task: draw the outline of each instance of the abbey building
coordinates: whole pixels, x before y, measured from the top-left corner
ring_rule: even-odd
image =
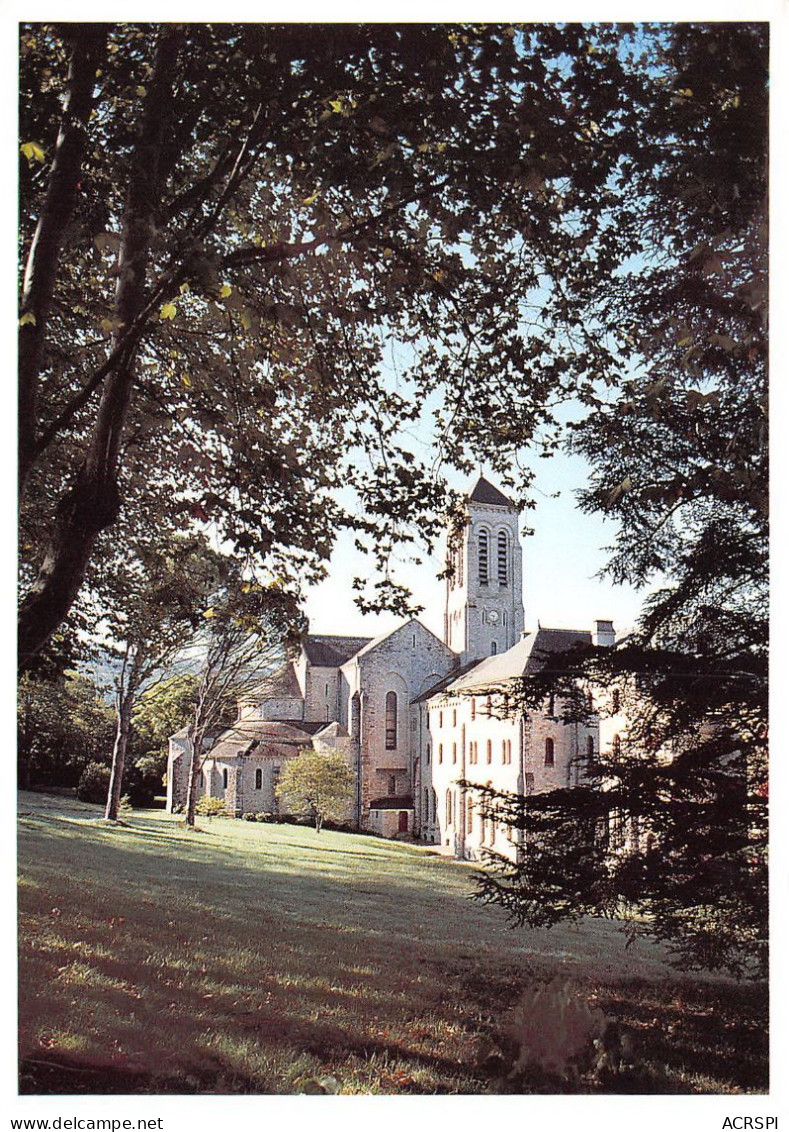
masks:
[[[478,793],[461,785],[464,781],[520,794],[579,782],[587,762],[599,752],[600,726],[593,717],[583,723],[564,723],[547,703],[544,711],[524,715],[500,711],[489,690],[543,666],[552,653],[581,643],[614,644],[612,622],[598,621],[592,631],[538,628],[537,632],[524,633],[522,554],[516,507],[494,486],[481,477],[467,498],[467,526],[450,544],[443,642],[414,618],[378,638],[308,635],[297,659],[287,662],[240,705],[237,720],[207,753],[203,766],[203,792],[222,798],[231,814],[277,810],[275,786],[284,763],[306,747],[343,752],[355,772],[356,788],[350,819],[355,826],[390,836],[410,836],[440,846],[457,856],[475,858],[483,846],[514,853],[505,830],[478,807]],[[185,803],[188,760],[185,732],[171,738],[168,771],[168,807],[175,810]]]

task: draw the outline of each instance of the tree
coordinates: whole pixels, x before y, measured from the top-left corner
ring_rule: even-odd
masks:
[[[266,591],[242,578],[231,566],[204,613],[205,626],[194,636],[185,660],[198,669],[195,703],[188,725],[189,762],[185,818],[187,827],[194,828],[201,775],[210,739],[229,726],[235,717],[238,701],[260,683],[262,677],[282,660],[283,652],[292,648],[301,628],[293,594],[278,587]]]
[[[682,963],[763,976],[767,959],[767,646],[766,207],[767,33],[764,25],[733,25],[678,25],[665,32],[662,63],[655,76],[651,113],[644,117],[641,155],[622,164],[633,221],[644,231],[644,262],[613,280],[595,314],[629,372],[606,396],[601,390],[589,398],[591,413],[574,428],[573,446],[592,463],[591,486],[581,494],[581,508],[613,516],[620,524],[608,571],[614,581],[659,582],[626,645],[551,658],[551,668],[521,689],[521,708],[533,711],[550,689],[576,703],[578,682],[597,691],[619,689],[629,720],[616,749],[600,759],[587,789],[521,799],[499,798],[506,819],[524,832],[529,847],[522,861],[483,881],[484,896],[505,904],[520,922],[545,923],[584,911],[637,913],[641,928],[669,941]],[[627,851],[605,839],[611,830],[635,830]]]
[[[223,563],[200,538],[176,540],[165,549],[154,551],[128,549],[105,574],[103,630],[110,636],[107,648],[114,649],[120,662],[114,677],[115,702],[117,721],[105,818],[117,821],[134,707],[144,689],[160,678],[163,670],[174,661],[191,636],[204,611],[207,597],[215,588]]]
[[[291,813],[310,817],[314,821],[316,832],[320,832],[325,820],[342,820],[347,817],[355,786],[355,776],[341,752],[325,752],[304,748],[295,759],[285,764],[276,788],[277,797]]]
[[[114,720],[112,708],[103,699],[102,692],[89,677],[71,672],[52,680],[26,673],[19,681],[17,735],[18,781],[23,789],[38,785],[63,787],[76,785],[85,766],[92,761],[106,762],[112,743]]]
[[[395,542],[437,535],[446,494],[433,472],[433,455],[417,461],[407,436],[426,401],[435,406],[440,460],[465,470],[474,458],[487,461],[510,481],[512,452],[543,430],[546,447],[554,447],[553,408],[606,353],[587,327],[584,302],[633,249],[610,219],[609,181],[631,146],[645,76],[624,64],[616,28],[411,25],[123,25],[94,28],[29,25],[22,30],[21,181],[26,268],[20,319],[20,434],[24,589],[20,615],[20,659],[27,666],[74,604],[90,563],[111,547],[119,513],[165,517],[178,528],[208,522],[268,580],[320,577],[337,529],[350,525],[385,573],[359,598],[372,608],[406,609],[407,597],[386,568]],[[381,362],[392,355],[398,373],[386,378]]]

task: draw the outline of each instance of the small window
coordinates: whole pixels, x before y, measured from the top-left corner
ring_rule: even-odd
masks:
[[[490,655],[496,655],[497,653],[497,642],[492,640],[491,644]]]
[[[262,769],[258,768],[255,771],[255,789],[262,789]]]
[[[388,780],[388,792],[390,796],[396,794],[396,780],[395,776],[390,776]]]
[[[439,742],[438,751],[438,761],[440,764],[443,763],[443,744]]]
[[[385,745],[386,750],[394,750],[397,746],[397,696],[395,692],[391,691],[386,694],[386,721],[385,726],[386,730]]]
[[[429,742],[426,747],[426,763],[430,765],[431,757],[431,748]]]
[[[452,748],[452,762],[455,763],[457,762],[457,743],[453,741]]]
[[[466,817],[467,815],[466,830],[469,835],[473,832],[473,801],[471,797],[468,797],[466,807]]]
[[[446,826],[452,826],[452,795],[449,789],[446,792]]]
[[[474,721],[476,717],[476,701],[475,697],[471,697],[471,720]]]
[[[438,724],[439,728],[443,728],[443,711],[439,711],[439,722]]]
[[[591,735],[587,737],[587,759],[591,762],[594,758],[595,751],[594,748],[594,740]]]
[[[507,741],[502,739],[502,764],[506,764],[507,760]]]
[[[228,785],[228,769],[224,767],[222,774],[223,788],[227,789]]]
[[[544,762],[546,766],[554,766],[555,762],[555,755],[554,742],[553,738],[546,738],[545,743],[545,751]]]
[[[429,792],[427,786],[424,789],[424,806],[423,815],[425,821],[429,821]]]
[[[454,728],[457,724],[457,714],[456,709],[453,709],[452,714],[452,725]]]
[[[488,739],[486,745],[486,760],[489,765],[492,761],[492,743],[490,739]]]

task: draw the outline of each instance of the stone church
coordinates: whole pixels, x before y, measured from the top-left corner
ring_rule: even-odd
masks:
[[[538,628],[536,632],[524,632],[522,561],[517,508],[499,489],[481,477],[467,497],[467,526],[450,541],[443,642],[414,618],[375,639],[346,636],[308,635],[297,659],[288,661],[238,705],[238,719],[205,754],[202,791],[223,800],[232,814],[277,810],[276,784],[283,765],[305,748],[342,751],[355,773],[355,795],[348,817],[355,827],[389,836],[405,836],[440,845],[446,852],[473,860],[486,847],[512,856],[516,850],[503,827],[478,809],[476,792],[459,786],[461,781],[522,793],[576,784],[601,743],[600,722],[564,723],[549,703],[541,713],[507,714],[491,702],[490,690],[541,666],[552,653],[579,644],[614,645],[612,622],[597,621],[592,631]],[[168,809],[177,809],[185,803],[188,756],[185,732],[171,737],[168,770]]]

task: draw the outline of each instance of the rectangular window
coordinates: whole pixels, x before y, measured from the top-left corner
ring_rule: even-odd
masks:
[[[262,789],[262,769],[258,768],[255,771],[255,789]]]
[[[508,556],[507,535],[503,531],[498,534],[498,580],[500,585],[506,586],[508,582]]]
[[[386,694],[385,709],[386,718],[385,725],[385,746],[386,750],[395,750],[397,746],[397,695],[393,691]]]
[[[480,585],[488,585],[489,581],[488,554],[488,536],[487,531],[483,530],[479,534],[478,546],[479,550],[478,563],[478,579]]]

